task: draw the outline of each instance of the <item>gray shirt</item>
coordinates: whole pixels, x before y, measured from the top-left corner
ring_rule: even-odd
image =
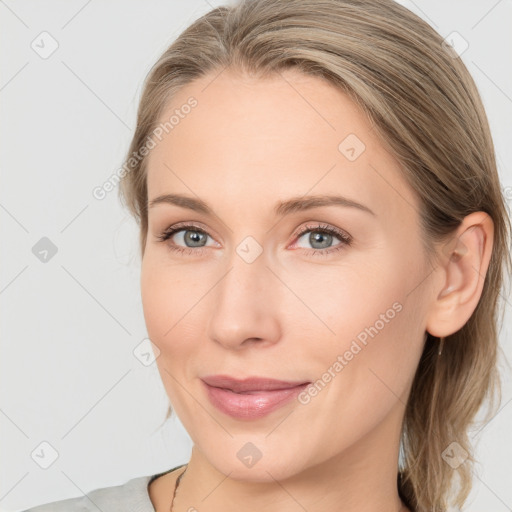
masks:
[[[148,489],[149,484],[155,479],[185,465],[184,464],[159,474],[134,478],[121,485],[95,489],[82,496],[57,501],[41,505],[28,509],[22,512],[138,512],[156,512],[150,499]]]

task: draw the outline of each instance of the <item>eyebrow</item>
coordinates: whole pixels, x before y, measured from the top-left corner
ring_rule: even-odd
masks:
[[[293,198],[277,203],[274,209],[275,216],[283,216],[298,212],[320,207],[331,206],[337,206],[357,209],[375,216],[376,214],[368,207],[355,201],[340,195],[316,195],[314,196],[301,196]],[[179,194],[167,194],[156,197],[149,202],[149,209],[159,204],[169,204],[188,209],[207,215],[213,216],[213,210],[201,199]]]

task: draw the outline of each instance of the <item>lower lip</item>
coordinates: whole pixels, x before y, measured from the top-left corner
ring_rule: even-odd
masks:
[[[222,412],[235,418],[240,419],[254,420],[263,417],[288,403],[310,384],[308,383],[291,388],[269,391],[252,391],[246,394],[241,394],[225,389],[210,386],[203,382],[207,390],[208,396],[212,404]]]

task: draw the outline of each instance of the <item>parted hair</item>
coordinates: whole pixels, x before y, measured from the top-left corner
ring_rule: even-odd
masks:
[[[151,69],[145,81],[139,105],[135,132],[124,164],[127,171],[121,180],[120,197],[140,225],[140,250],[143,258],[148,228],[146,171],[147,157],[132,159],[154,132],[169,101],[182,87],[207,74],[213,77],[228,68],[256,78],[272,77],[289,68],[326,80],[350,96],[371,121],[381,141],[400,162],[402,175],[420,199],[420,224],[425,253],[434,268],[441,253],[453,240],[453,233],[465,216],[477,211],[487,212],[494,224],[493,250],[479,303],[464,327],[444,339],[442,355],[438,356],[438,338],[428,333],[407,403],[402,427],[397,485],[401,497],[414,512],[442,512],[450,505],[463,506],[471,489],[475,459],[469,435],[484,402],[491,406],[483,421],[491,416],[500,398],[498,333],[505,304],[499,299],[505,284],[505,273],[511,273],[510,239],[511,225],[505,198],[500,184],[492,138],[479,92],[463,61],[443,42],[443,38],[424,20],[392,0],[241,0],[231,5],[218,7],[198,18],[176,38]],[[468,458],[456,468],[446,462],[446,453],[455,448]]]

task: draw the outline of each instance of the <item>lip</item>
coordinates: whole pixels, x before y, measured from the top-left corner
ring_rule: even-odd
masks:
[[[285,405],[311,383],[307,381],[287,381],[258,377],[250,377],[243,379],[238,379],[225,375],[206,376],[201,379],[205,387],[210,402],[222,412],[235,418],[251,420],[260,418]]]

